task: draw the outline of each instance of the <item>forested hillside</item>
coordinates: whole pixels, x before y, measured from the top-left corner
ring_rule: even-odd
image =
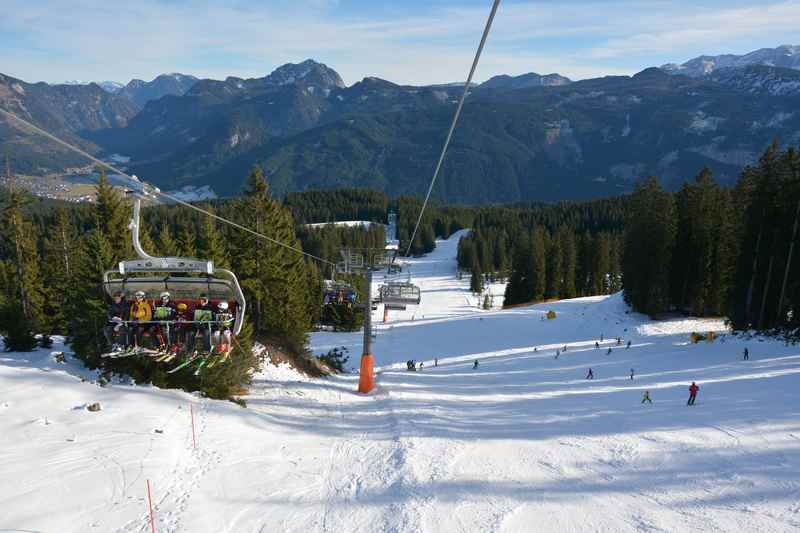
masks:
[[[630,200],[623,264],[623,274],[626,300],[636,309],[653,315],[674,309],[698,315],[724,315],[729,317],[735,328],[746,329],[796,328],[800,324],[797,310],[800,306],[800,260],[794,256],[800,213],[800,156],[794,147],[783,151],[774,143],[761,157],[758,164],[746,169],[733,189],[722,188],[713,180],[711,171],[704,169],[676,194],[664,191],[654,177],[639,185]]]

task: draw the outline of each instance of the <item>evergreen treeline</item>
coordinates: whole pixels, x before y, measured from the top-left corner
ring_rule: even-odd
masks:
[[[310,275],[309,284],[312,299],[311,316],[312,324],[324,324],[342,331],[355,331],[361,328],[363,321],[363,311],[358,304],[363,303],[366,292],[366,284],[364,276],[357,274],[345,274],[337,272],[330,263],[337,264],[343,260],[340,251],[347,248],[362,250],[382,250],[386,244],[385,226],[381,224],[373,224],[368,227],[349,227],[329,225],[313,228],[306,225],[297,226],[297,235],[304,251],[327,260],[327,265],[313,260],[307,260]],[[347,283],[355,289],[357,294],[356,305],[331,303],[323,307],[323,280],[332,280]]]
[[[667,311],[677,310],[697,315],[726,315],[737,329],[796,329],[800,323],[796,312],[800,304],[800,261],[793,257],[800,206],[800,157],[793,147],[782,152],[775,142],[762,156],[757,164],[744,170],[735,188],[725,189],[716,184],[709,170],[705,169],[675,194],[663,191],[654,177],[637,186],[631,198],[625,240],[623,267],[626,300],[637,310],[652,315]]]
[[[479,209],[474,219],[472,232],[460,241],[458,252],[459,269],[471,271],[471,288],[475,293],[482,290],[484,281],[508,280],[504,303],[508,305],[553,298],[566,298],[615,292],[621,288],[620,260],[622,248],[621,230],[623,226],[626,199],[620,198],[581,203],[568,202],[552,205],[541,204],[513,207],[493,207]]]
[[[463,228],[471,226],[478,208],[454,206],[440,206],[436,204],[429,204],[426,208],[409,255],[416,256],[431,252],[435,249],[436,237],[447,238],[453,233]],[[413,197],[400,197],[389,206],[397,213],[397,236],[399,241],[401,254],[405,254],[423,203],[421,199]]]
[[[286,195],[284,204],[291,212],[296,223],[300,224],[359,220],[380,222],[385,223],[389,200],[384,192],[369,189],[343,188],[344,189],[323,190],[315,189],[298,192],[291,192]]]
[[[319,305],[309,281],[314,277],[301,255],[264,239],[217,224],[212,218],[172,206],[156,206],[143,208],[143,226],[140,236],[143,247],[154,255],[176,255],[212,259],[216,265],[236,271],[248,302],[247,325],[236,339],[229,362],[205,370],[199,377],[189,370],[169,375],[149,358],[100,359],[99,355],[108,350],[102,333],[108,301],[101,284],[105,271],[115,269],[118,261],[134,257],[128,226],[132,204],[101,175],[94,204],[54,208],[49,204],[26,205],[31,199],[16,190],[4,195],[0,251],[0,331],[4,334],[7,350],[27,350],[33,346],[33,332],[66,335],[76,353],[90,366],[126,372],[138,380],[202,391],[218,398],[237,393],[249,382],[251,370],[257,363],[250,347],[252,336],[274,342],[296,353],[304,351],[312,319]],[[242,198],[201,205],[206,209],[260,232],[291,247],[300,247],[291,213],[272,197],[259,167],[249,173],[247,190]]]

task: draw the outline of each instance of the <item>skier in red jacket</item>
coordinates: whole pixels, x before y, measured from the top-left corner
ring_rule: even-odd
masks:
[[[693,405],[695,404],[696,396],[699,390],[699,386],[697,386],[695,382],[692,382],[691,386],[689,388],[690,395],[688,400],[687,405]]]

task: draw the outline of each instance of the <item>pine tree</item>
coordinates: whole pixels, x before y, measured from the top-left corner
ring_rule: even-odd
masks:
[[[473,262],[470,281],[470,289],[473,294],[478,294],[482,292],[483,288],[483,277],[478,260],[477,259]]]
[[[726,308],[726,297],[729,289],[730,253],[730,230],[728,196],[714,181],[710,170],[706,168],[697,175],[694,183],[685,185],[677,195],[676,202],[678,217],[676,243],[671,278],[673,303],[700,316],[710,312],[716,314],[724,313]]]
[[[12,311],[19,311],[32,329],[38,329],[44,326],[44,317],[43,312],[45,293],[40,271],[39,259],[33,225],[23,216],[23,208],[30,200],[26,194],[19,190],[10,190],[6,204],[2,212],[2,236],[15,277],[9,299],[9,308],[5,315],[10,319],[14,320]]]
[[[558,230],[558,239],[561,245],[561,251],[562,255],[561,264],[563,273],[559,290],[559,297],[563,299],[574,298],[576,295],[576,289],[575,284],[576,270],[577,252],[574,233],[571,228],[561,225]]]
[[[290,213],[270,197],[267,185],[260,168],[256,166],[249,175],[245,194],[237,210],[238,222],[284,245],[282,246],[247,233],[238,238],[233,244],[236,251],[234,255],[236,271],[240,276],[251,305],[254,332],[282,340],[292,351],[304,351],[310,322],[307,305],[307,274],[303,257],[297,252],[286,247],[300,248],[294,232],[294,223]]]
[[[547,253],[546,274],[546,283],[545,298],[557,298],[559,295],[559,290],[562,285],[564,273],[563,270],[563,254],[559,238],[559,234],[555,234],[550,240]]]
[[[107,349],[103,335],[103,329],[106,324],[105,313],[106,309],[105,296],[102,286],[103,273],[113,264],[113,251],[104,233],[96,228],[83,237],[79,244],[75,267],[75,276],[65,304],[67,315],[69,317],[70,341],[75,352],[92,368],[100,365],[99,355]]]
[[[54,227],[49,231],[45,241],[42,264],[43,276],[47,281],[45,288],[46,296],[44,310],[46,322],[45,332],[63,334],[67,333],[68,322],[64,302],[64,297],[69,291],[73,282],[77,238],[74,227],[68,213],[65,209],[60,209],[57,214]]]
[[[632,305],[635,310],[652,315],[668,310],[670,304],[669,271],[676,233],[676,216],[674,199],[671,194],[663,191],[654,176],[637,185],[630,201],[630,211],[626,231],[623,264],[623,274],[625,282],[625,300]]]
[[[194,225],[191,221],[187,221],[179,227],[178,236],[176,242],[176,247],[177,251],[181,257],[185,257],[194,258],[198,257],[196,243],[198,239],[195,234],[195,229]]]
[[[34,324],[30,319],[26,317],[19,301],[6,301],[0,310],[0,320],[2,320],[2,327],[4,347],[6,351],[21,352],[32,351],[38,344],[33,331]]]
[[[172,235],[169,225],[166,223],[162,223],[158,235],[156,246],[157,252],[159,256],[178,256],[178,246]]]
[[[129,209],[121,195],[109,182],[105,169],[102,168],[96,190],[96,198],[95,209],[96,227],[102,232],[110,246],[113,254],[113,264],[132,256],[132,247],[128,229]]]
[[[200,258],[213,261],[216,267],[221,268],[229,268],[230,264],[229,255],[222,235],[218,228],[215,220],[209,216],[203,216],[200,222],[200,228],[199,237],[197,245],[197,256]],[[213,208],[205,205],[204,209],[213,213]]]
[[[545,293],[547,274],[547,256],[547,235],[545,229],[540,226],[536,226],[533,231],[531,241],[531,287],[532,291],[531,295],[531,299],[536,300],[542,300]]]
[[[609,294],[611,287],[611,247],[610,236],[604,232],[600,232],[594,240],[594,247],[592,257],[591,275],[592,283],[591,292],[595,295]]]
[[[531,249],[530,240],[527,235],[523,234],[519,240],[515,244],[512,255],[512,265],[511,272],[508,283],[505,290],[504,301],[504,305],[512,305],[531,301],[533,297],[533,281],[532,270],[533,262],[531,254]]]

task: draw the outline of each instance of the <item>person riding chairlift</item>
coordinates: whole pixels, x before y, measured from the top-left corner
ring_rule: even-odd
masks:
[[[196,338],[200,336],[203,338],[203,350],[210,351],[210,340],[209,323],[213,321],[214,317],[214,307],[211,305],[207,294],[201,294],[199,298],[199,302],[195,307],[193,313],[193,320],[195,323],[190,337],[191,339],[190,344],[192,345],[186,348],[190,351],[194,351],[194,347],[196,342]]]
[[[152,308],[145,298],[146,293],[140,290],[135,292],[134,301],[130,306],[129,319],[132,323],[130,326],[130,337],[137,347],[141,345],[142,337],[142,333],[149,327],[145,324],[150,322],[152,318]],[[145,323],[144,325],[139,323]]]
[[[218,311],[215,318],[217,322],[216,328],[213,334],[214,344],[218,353],[228,353],[231,348],[231,343],[232,337],[231,328],[234,319],[233,315],[230,311],[228,302],[223,301],[218,304]]]
[[[112,351],[118,351],[128,346],[129,342],[128,335],[128,329],[124,322],[129,317],[129,305],[125,300],[123,291],[116,291],[113,295],[113,301],[110,305],[107,312],[107,317],[108,323],[104,329],[104,335]],[[118,341],[114,342],[117,337]]]
[[[190,325],[191,317],[188,310],[188,305],[182,302],[177,304],[176,308],[177,310],[172,328],[174,342],[171,346],[170,350],[176,353],[180,345],[188,350],[187,344],[189,335]]]
[[[153,311],[153,320],[163,322],[155,324],[151,327],[151,331],[158,340],[160,349],[167,349],[171,344],[171,339],[172,333],[170,329],[171,324],[163,324],[173,321],[177,313],[176,305],[171,300],[171,294],[167,291],[163,291],[160,296],[160,302],[157,303]]]

